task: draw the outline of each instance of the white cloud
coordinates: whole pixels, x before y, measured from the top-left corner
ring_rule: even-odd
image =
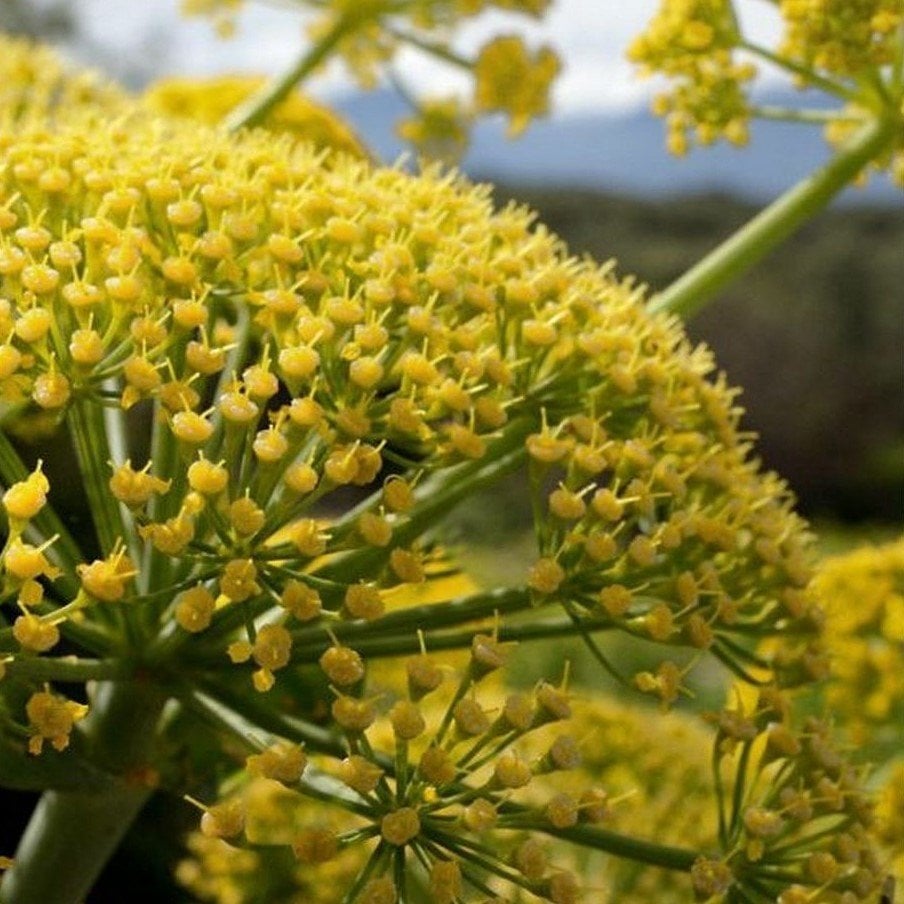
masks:
[[[101,68],[116,67],[133,82],[162,74],[204,75],[227,71],[261,71],[274,74],[290,65],[302,46],[304,15],[294,9],[250,1],[241,17],[237,38],[225,42],[217,38],[206,21],[184,21],[178,14],[176,0],[79,0],[77,7],[88,43],[79,55],[93,57]],[[501,13],[492,13],[466,26],[456,43],[463,52],[473,51],[488,35],[518,29],[534,44],[548,43],[558,48],[565,67],[555,90],[555,109],[561,114],[626,108],[647,102],[654,86],[638,81],[624,57],[626,46],[658,7],[658,0],[557,0],[547,17],[540,22]],[[398,60],[401,73],[419,89],[441,94],[467,89],[460,72],[417,53],[407,53]],[[762,0],[739,0],[740,13],[745,26],[758,40],[769,41],[775,34],[776,9]],[[334,66],[315,83],[315,93],[325,98],[353,89],[353,83],[340,67]]]

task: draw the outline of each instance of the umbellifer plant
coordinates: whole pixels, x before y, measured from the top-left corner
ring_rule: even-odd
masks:
[[[111,88],[65,71],[38,49],[7,42],[0,120],[0,379],[9,428],[57,430],[71,438],[91,526],[75,538],[51,507],[56,485],[72,477],[25,465],[7,434],[0,434],[6,540],[2,551],[4,623],[0,631],[0,764],[5,785],[45,790],[0,887],[3,904],[80,902],[147,799],[158,791],[190,796],[204,813],[182,881],[215,900],[439,901],[548,900],[560,904],[604,895],[593,857],[688,874],[684,897],[736,902],[879,901],[885,875],[860,774],[836,751],[828,725],[793,715],[792,689],[822,679],[827,667],[805,529],[783,484],[756,462],[732,391],[705,348],[692,346],[669,308],[690,309],[774,242],[900,139],[901,10],[879,3],[863,40],[891,48],[870,63],[883,87],[863,129],[822,174],[712,257],[678,292],[654,298],[611,266],[576,259],[523,208],[494,209],[488,191],[435,167],[413,175],[262,130],[227,131],[163,115]],[[667,708],[687,690],[694,667],[717,662],[739,682],[722,711],[711,714],[712,776],[698,830],[675,838],[656,826],[620,828],[610,766],[595,750],[580,767],[586,724],[614,724],[575,700],[565,670],[526,693],[509,693],[499,678],[511,646],[579,636],[604,670]],[[515,585],[445,594],[434,576],[452,567],[441,542],[444,519],[457,505],[518,471],[533,509],[537,550]],[[663,15],[684,52],[678,74],[706,82],[723,53],[715,16],[727,3],[668,3]],[[618,659],[620,636],[646,643],[643,667]],[[649,63],[672,59],[656,42],[635,51]],[[436,585],[431,602],[412,603],[412,586]],[[261,122],[276,102],[263,93],[252,120]],[[694,801],[702,782],[695,771],[681,780]],[[217,877],[205,872],[217,856],[231,864]],[[642,716],[655,739],[656,709]]]

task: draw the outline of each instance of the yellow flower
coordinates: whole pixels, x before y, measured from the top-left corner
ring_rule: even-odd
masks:
[[[560,68],[558,57],[550,48],[544,47],[531,54],[519,37],[508,36],[494,39],[482,48],[475,65],[475,80],[474,97],[476,109],[480,112],[504,112],[509,118],[508,132],[510,137],[516,136],[524,130],[532,119],[548,113],[550,87]]]
[[[265,79],[256,77],[222,76],[204,80],[164,79],[152,84],[141,97],[152,111],[169,116],[184,117],[213,125],[221,121],[236,107],[262,87]],[[318,149],[328,149],[362,157],[368,154],[350,127],[333,111],[315,102],[299,92],[293,92],[286,100],[277,105],[262,124],[265,128],[278,133],[284,132],[310,142]]]

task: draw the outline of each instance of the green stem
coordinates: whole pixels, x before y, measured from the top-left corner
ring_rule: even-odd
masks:
[[[58,585],[63,593],[68,596],[74,596],[78,589],[78,582],[73,578],[76,565],[85,559],[83,553],[56,512],[47,504],[31,522],[31,526],[39,535],[33,538],[39,545],[56,534],[58,539],[47,551],[48,558],[67,572],[59,581]],[[0,477],[8,485],[25,480],[29,472],[6,434],[0,431]]]
[[[316,69],[329,55],[342,38],[352,29],[356,20],[355,15],[339,16],[329,31],[315,44],[303,54],[292,68],[235,108],[223,121],[224,127],[231,132],[260,125],[277,105],[287,98],[295,87]]]
[[[600,850],[621,858],[677,871],[689,871],[694,863],[701,855],[700,851],[664,845],[621,834],[594,826],[581,825],[564,829],[556,829],[547,823],[526,821],[518,826],[527,828],[570,841],[583,847]]]
[[[417,493],[418,502],[409,515],[393,533],[393,547],[407,545],[438,524],[453,508],[469,496],[492,486],[501,477],[517,469],[527,458],[524,440],[536,425],[527,418],[510,422],[482,459],[437,472],[422,484]],[[318,577],[336,578],[345,584],[377,573],[389,556],[390,548],[362,548],[339,557],[317,572]],[[370,503],[366,503],[350,512],[333,527],[334,535],[356,519]]]
[[[124,678],[130,671],[129,665],[121,660],[107,659],[90,659],[71,657],[55,658],[43,657],[17,658],[6,665],[7,675],[41,681],[85,682],[91,680],[111,680]]]
[[[286,715],[276,713],[266,706],[252,705],[253,713],[241,715],[231,708],[236,699],[227,703],[194,690],[183,702],[205,719],[248,743],[253,743],[252,739],[262,740],[261,731],[269,731],[276,735],[307,744],[314,749],[337,756],[346,755],[340,742],[322,730]],[[510,827],[529,828],[572,841],[582,846],[599,850],[638,862],[686,872],[700,855],[697,851],[658,844],[596,827],[582,826],[557,830],[544,821],[536,821],[531,811],[510,803],[506,809],[505,818],[513,823]],[[387,759],[380,764],[391,773],[393,767],[391,761]]]
[[[819,74],[807,66],[803,64],[777,54],[768,49],[748,40],[741,40],[738,45],[747,51],[800,78],[807,84],[849,101],[856,99],[856,92],[847,86]]]
[[[853,114],[837,110],[801,109],[787,108],[768,105],[759,105],[750,108],[750,113],[753,117],[774,121],[793,122],[825,126],[827,124],[838,122],[863,123],[866,118],[862,115]]]
[[[397,28],[390,28],[389,31],[391,35],[400,41],[420,50],[462,70],[470,72],[474,67],[474,62],[458,54],[445,44],[431,41],[413,33]]]
[[[92,759],[121,778],[111,788],[95,791],[48,791],[41,797],[18,847],[14,866],[4,877],[0,890],[1,904],[78,904],[84,900],[101,871],[152,792],[151,787],[141,779],[164,701],[163,696],[152,686],[135,682],[99,685],[85,729]]]
[[[77,399],[70,407],[67,418],[98,539],[103,556],[108,556],[118,541],[127,537],[120,504],[109,489],[109,465],[110,455],[103,409],[90,399]]]
[[[723,288],[745,272],[821,210],[871,162],[889,146],[897,131],[895,122],[878,118],[861,129],[828,164],[799,183],[758,214],[748,223],[662,292],[652,297],[649,308],[652,312],[669,312],[688,317],[714,298]]]

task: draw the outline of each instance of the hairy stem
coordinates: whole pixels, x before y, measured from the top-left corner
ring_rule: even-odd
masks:
[[[688,317],[714,298],[723,288],[744,273],[820,211],[870,163],[888,147],[896,134],[896,123],[879,118],[858,131],[851,140],[828,164],[797,184],[760,213],[662,292],[652,298],[649,307],[652,312],[669,312]]]

